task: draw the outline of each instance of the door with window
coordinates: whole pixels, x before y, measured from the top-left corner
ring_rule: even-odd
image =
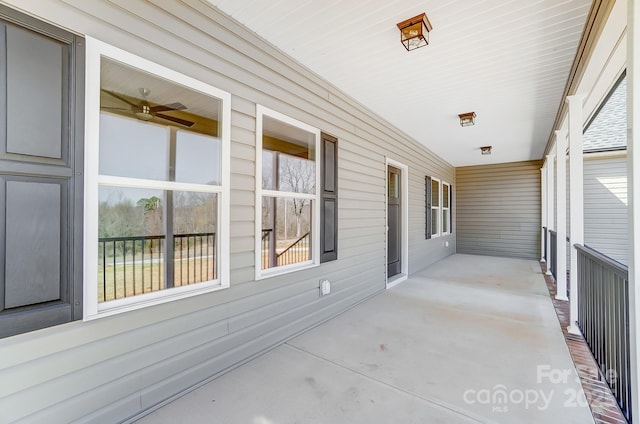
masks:
[[[401,170],[392,166],[388,166],[388,182],[387,205],[387,224],[388,228],[387,241],[387,268],[387,277],[393,277],[401,272],[401,223]]]

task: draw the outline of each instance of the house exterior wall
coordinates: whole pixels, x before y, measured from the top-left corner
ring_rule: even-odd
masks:
[[[585,154],[584,159],[584,241],[586,245],[624,264],[628,264],[628,219],[627,196],[627,161],[625,152],[610,154]]]
[[[464,253],[535,259],[539,259],[540,243],[539,231],[540,225],[540,161],[527,161],[505,164],[474,166],[456,168],[456,180],[459,185],[457,203],[459,209],[457,217],[457,252]]]
[[[336,89],[206,3],[195,0],[179,2],[119,0],[86,2],[76,0],[25,2],[14,0],[5,3],[77,34],[88,35],[231,93],[231,169],[230,288],[89,321],[77,321],[0,340],[0,422],[116,422],[125,420],[243,362],[383,290],[386,282],[386,163],[388,157],[409,167],[409,273],[414,272],[456,251],[455,234],[425,241],[425,175],[434,176],[452,184],[456,220],[458,189],[453,167]],[[339,208],[338,259],[316,267],[258,281],[254,281],[255,212],[256,104],[261,104],[316,127],[338,138],[338,166]],[[319,297],[319,279],[331,280],[331,295]]]

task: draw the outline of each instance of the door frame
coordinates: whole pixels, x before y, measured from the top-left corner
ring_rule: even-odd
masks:
[[[385,265],[385,278],[386,288],[388,289],[406,280],[408,276],[408,192],[408,166],[386,156],[385,167]],[[387,238],[388,232],[388,202],[389,174],[388,169],[390,165],[401,170],[401,189],[400,194],[401,198],[400,202],[401,212],[401,258],[400,256],[401,272],[390,279],[387,274],[388,252],[388,242]]]

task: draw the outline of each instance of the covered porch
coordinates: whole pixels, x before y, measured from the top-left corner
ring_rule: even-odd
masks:
[[[391,422],[413,423],[494,422],[512,423],[533,422],[587,423],[593,420],[539,263],[527,260],[456,254],[412,275],[407,281],[367,300],[335,318],[297,336],[231,371],[208,382],[141,419],[140,423],[207,422],[279,423],[349,422],[354,423]],[[588,393],[586,397],[602,406],[605,398],[595,399]]]

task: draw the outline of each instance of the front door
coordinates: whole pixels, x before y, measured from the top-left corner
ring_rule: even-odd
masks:
[[[387,247],[388,269],[387,278],[394,276],[401,272],[401,197],[401,188],[401,170],[392,166],[388,166],[387,221],[388,230],[387,237]]]

